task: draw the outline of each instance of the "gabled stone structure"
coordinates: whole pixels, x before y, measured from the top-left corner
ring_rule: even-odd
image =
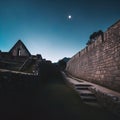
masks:
[[[18,40],[16,44],[13,46],[9,52],[12,56],[23,56],[30,57],[32,55],[30,53],[24,44],[21,40]]]
[[[0,51],[0,69],[4,69],[18,71],[28,72],[32,72],[35,71],[34,73],[34,75],[36,71],[39,72],[37,71],[38,67],[38,65],[41,61],[42,63],[42,56],[39,54],[35,55],[31,55],[31,54],[28,50],[24,44],[21,40],[18,40],[15,45],[11,48],[9,52],[4,52]]]

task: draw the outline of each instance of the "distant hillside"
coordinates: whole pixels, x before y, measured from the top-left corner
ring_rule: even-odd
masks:
[[[71,59],[70,58],[64,57],[63,59],[59,60],[57,64],[61,70],[64,70],[66,67],[67,62]]]

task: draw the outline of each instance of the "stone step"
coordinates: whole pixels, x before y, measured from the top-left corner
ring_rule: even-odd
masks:
[[[83,95],[80,96],[84,103],[85,102],[97,102],[97,101],[96,97],[92,96],[81,96]]]
[[[86,87],[90,87],[92,85],[88,84],[76,84],[73,86],[77,87],[81,87],[85,86]]]
[[[91,102],[92,100],[92,102],[97,101],[97,99],[95,95],[89,90],[79,90],[78,93],[79,93],[82,100]]]
[[[81,96],[89,96],[96,97],[94,94],[90,93],[80,93]]]
[[[81,95],[82,93],[85,94],[94,94],[89,90],[77,90]]]
[[[74,87],[78,90],[88,90],[88,87],[84,86],[80,86],[82,87]]]

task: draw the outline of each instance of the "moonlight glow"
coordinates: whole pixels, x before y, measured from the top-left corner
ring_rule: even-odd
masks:
[[[70,15],[68,15],[68,19],[71,19],[73,17]]]
[[[9,51],[12,46],[16,43],[18,39],[21,39],[28,49],[32,55],[41,54],[43,58],[56,62],[60,60],[65,57],[72,57],[76,53],[81,50],[85,47],[90,35],[94,32],[100,29],[104,31],[111,25],[116,21],[120,19],[120,0],[110,0],[110,2],[107,0],[0,0],[0,50],[5,51]],[[105,16],[104,18],[101,16]],[[101,4],[103,5],[98,5]]]

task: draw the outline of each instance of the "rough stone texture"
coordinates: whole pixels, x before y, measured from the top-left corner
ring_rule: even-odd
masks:
[[[15,88],[13,87],[17,88],[22,87],[20,88],[24,87],[26,88],[29,87],[34,86],[34,84],[38,81],[40,80],[39,76],[27,73],[18,72],[10,71],[5,70],[7,71],[1,71],[0,69],[0,88],[1,92],[3,90],[8,90],[8,87]],[[36,82],[34,82],[35,80]]]
[[[87,80],[91,82],[97,83],[99,84],[120,92],[120,20],[110,27],[108,29],[105,33],[104,31],[104,37],[102,40],[102,36],[99,36],[95,42],[90,45],[89,45],[81,51],[79,52],[70,59],[67,64],[66,71],[70,73],[72,75],[76,77],[81,78]]]
[[[30,72],[30,73],[34,71],[36,72],[34,72],[35,74],[38,70],[37,65],[39,62],[42,62],[42,56],[39,54],[35,55],[31,55],[30,53],[24,44],[21,40],[18,40],[14,46],[13,46],[9,52],[2,52],[0,49],[0,69],[4,69],[18,71]]]
[[[17,42],[12,48],[9,52],[11,54],[13,55],[11,56],[29,56],[27,57],[31,56],[30,52],[28,50],[21,40],[18,40]]]
[[[104,107],[115,114],[120,117],[120,97],[119,96],[115,96],[111,94],[105,93],[101,91],[96,89],[97,88],[92,87],[88,88],[95,94],[99,103]]]
[[[38,75],[39,67],[39,63],[43,62],[42,61],[42,57],[35,56],[31,56],[31,57],[27,59],[19,69],[19,71],[24,71],[24,73],[27,69],[31,67],[31,71],[30,69],[28,72],[32,73],[31,72],[37,75]]]

